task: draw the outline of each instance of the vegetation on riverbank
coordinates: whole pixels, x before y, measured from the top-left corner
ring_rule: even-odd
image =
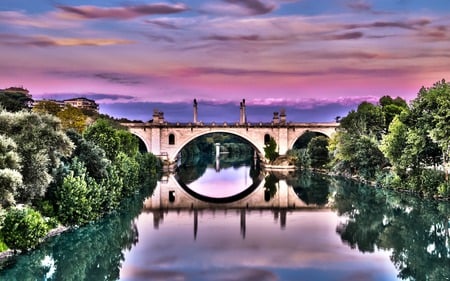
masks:
[[[436,83],[431,87],[420,89],[417,98],[409,103],[399,97],[394,99],[389,96],[383,96],[377,104],[366,102],[361,103],[356,110],[351,111],[347,116],[342,118],[337,133],[324,146],[323,137],[313,137],[306,148],[293,150],[288,152],[291,162],[302,168],[325,169],[332,173],[376,183],[377,185],[395,189],[407,190],[423,196],[445,198],[450,198],[450,183],[448,175],[448,165],[450,154],[450,85],[443,80]]]
[[[154,155],[139,152],[139,140],[111,119],[101,118],[97,115],[92,115],[88,118],[80,118],[81,112],[71,110],[62,115],[65,121],[49,112],[32,112],[24,107],[12,112],[0,108],[0,183],[2,187],[0,194],[0,246],[4,251],[6,246],[15,250],[26,250],[32,248],[39,243],[49,230],[59,225],[70,226],[80,226],[95,220],[115,210],[123,199],[135,193],[141,186],[152,182],[160,168],[160,162]],[[77,122],[69,122],[72,118]]]

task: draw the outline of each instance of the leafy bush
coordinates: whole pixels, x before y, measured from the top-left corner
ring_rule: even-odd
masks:
[[[139,180],[139,164],[134,157],[130,157],[123,152],[119,152],[116,159],[115,165],[119,173],[119,176],[123,179],[123,183],[122,194],[125,197],[130,195],[137,190],[140,185]]]
[[[100,189],[100,185],[96,183],[94,179],[88,176],[86,169],[83,163],[74,157],[70,173],[65,177],[61,186],[56,190],[57,204],[57,210],[58,218],[63,224],[70,225],[83,225],[100,217],[102,201]]]
[[[37,245],[40,241],[48,232],[48,227],[44,219],[40,213],[28,207],[21,209],[12,208],[8,211],[4,220],[1,232],[4,241],[9,248],[14,249],[26,250],[32,248]]]
[[[440,184],[438,188],[438,195],[441,196],[446,197],[450,197],[450,182],[447,181]]]
[[[162,164],[160,159],[150,153],[138,153],[136,160],[138,161],[139,165],[139,181],[142,186],[148,186],[152,184],[157,174],[161,169]]]
[[[270,137],[269,141],[265,146],[264,148],[265,156],[270,162],[271,164],[279,155],[279,154],[276,149],[277,149],[277,145],[275,139],[272,137]]]

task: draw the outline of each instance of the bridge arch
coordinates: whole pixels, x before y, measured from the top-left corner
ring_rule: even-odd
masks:
[[[216,133],[229,134],[237,136],[245,140],[246,141],[253,147],[260,158],[264,158],[263,154],[264,155],[263,151],[264,150],[259,147],[257,142],[244,134],[240,134],[236,132],[223,129],[224,130],[218,130],[202,132],[199,132],[186,138],[182,143],[175,145],[178,147],[177,148],[171,157],[169,154],[169,157],[171,161],[175,161],[177,156],[185,146],[189,144],[192,141],[202,136]]]
[[[128,131],[134,135],[134,136],[138,137],[139,140],[145,145],[146,151],[147,152],[151,152],[151,146],[149,142],[148,143],[148,138],[144,135],[143,135],[141,131],[137,130],[139,131],[134,130],[130,130]]]
[[[317,135],[315,136],[326,136],[329,140],[334,132],[335,131],[326,130],[328,129],[322,130],[319,127],[318,129],[308,130],[303,131],[294,138],[292,138],[289,144],[289,149],[294,149],[295,144],[303,137],[307,134],[309,133],[313,133]]]

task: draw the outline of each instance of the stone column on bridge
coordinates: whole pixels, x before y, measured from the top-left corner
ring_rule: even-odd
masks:
[[[286,155],[287,152],[289,148],[288,132],[288,128],[286,127],[280,127],[278,133],[278,153],[281,155]]]
[[[197,101],[195,98],[193,104],[194,110],[194,114],[193,123],[196,124],[198,123],[198,106]]]
[[[273,112],[273,124],[279,124],[279,113],[277,112]]]
[[[286,111],[284,108],[280,110],[280,124],[286,124]]]

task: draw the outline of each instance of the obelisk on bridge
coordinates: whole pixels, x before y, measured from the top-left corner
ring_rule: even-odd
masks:
[[[197,101],[198,100],[194,99],[193,104],[194,112],[194,116],[193,123],[196,124],[198,123],[198,106]]]
[[[247,122],[246,109],[245,100],[244,98],[240,104],[240,119],[239,124],[245,124]]]

